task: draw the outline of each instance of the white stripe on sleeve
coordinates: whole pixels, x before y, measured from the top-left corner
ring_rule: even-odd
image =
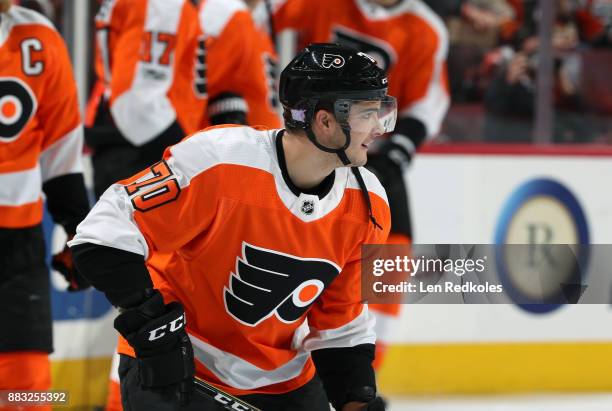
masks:
[[[42,178],[43,183],[53,178],[68,174],[83,172],[82,158],[83,142],[83,129],[81,124],[51,145],[42,152],[40,158],[40,162]]]
[[[364,303],[362,311],[357,317],[348,323],[338,328],[325,330],[318,330],[312,327],[308,336],[304,339],[303,344],[304,348],[308,351],[312,351],[320,349],[331,348],[353,347],[362,344],[374,344],[376,340],[376,335],[374,331],[375,320],[371,313],[369,313],[368,306]]]

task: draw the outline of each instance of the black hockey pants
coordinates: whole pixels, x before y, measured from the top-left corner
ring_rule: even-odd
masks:
[[[177,399],[156,391],[142,389],[139,385],[137,363],[135,359],[121,354],[119,369],[122,400],[124,411],[215,411],[224,409],[216,404],[212,398],[196,394],[187,407],[180,407]],[[264,411],[329,411],[330,407],[320,379],[316,375],[312,380],[296,390],[287,393],[274,395],[260,394],[241,396],[241,399]]]

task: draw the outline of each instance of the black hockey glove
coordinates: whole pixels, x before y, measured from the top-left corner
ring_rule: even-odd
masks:
[[[192,345],[186,332],[186,319],[183,307],[180,303],[175,302],[165,305],[159,291],[154,290],[152,295],[137,307],[129,309],[118,316],[114,322],[114,326],[134,349],[138,363],[139,380],[143,389],[157,389],[167,392],[169,396],[177,396],[180,404],[184,406],[189,403],[193,394],[193,381],[195,373],[195,369]]]
[[[362,411],[386,411],[386,403],[382,397],[376,396],[376,392],[374,388],[366,386],[348,394],[349,402],[342,407],[342,411],[353,408]],[[361,407],[357,404],[362,404],[364,403],[367,405]]]
[[[385,411],[386,409],[386,404],[382,397],[377,397],[370,401],[365,409],[365,410],[372,411]]]
[[[368,154],[367,168],[371,171],[376,174],[384,187],[403,177],[403,172],[410,164],[413,154],[415,150],[414,145],[410,139],[400,134],[393,134],[390,138],[377,140]]]
[[[69,283],[67,290],[71,292],[84,290],[90,287],[90,284],[88,280],[80,274],[74,265],[73,260],[72,253],[69,247],[66,245],[64,249],[59,253],[53,256],[51,263],[53,269],[59,272]],[[68,237],[68,241],[72,239],[73,235]]]

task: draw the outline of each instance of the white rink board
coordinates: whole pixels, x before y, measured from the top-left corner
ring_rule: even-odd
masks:
[[[505,202],[522,183],[537,178],[548,178],[558,181],[570,190],[580,203],[587,220],[591,244],[612,244],[612,190],[606,186],[612,179],[612,157],[486,155],[444,154],[417,154],[408,175],[414,239],[416,244],[450,243],[471,244],[493,244],[496,227]],[[403,305],[400,321],[388,338],[391,344],[412,343],[501,342],[612,341],[612,307],[608,305],[588,305],[566,306],[546,314],[533,314],[513,305]]]
[[[540,156],[490,156],[417,154],[408,174],[411,210],[413,218],[414,242],[423,244],[444,243],[468,244],[472,243],[491,244],[494,239],[495,227],[505,200],[525,181],[536,178],[551,178],[564,184],[577,197],[586,215],[592,244],[612,244],[612,191],[609,187],[612,177],[612,157]]]
[[[612,307],[602,305],[586,305],[568,306],[547,314],[536,315],[528,313],[513,305],[415,305],[403,305],[397,327],[393,327],[388,339],[389,344],[481,343],[558,342],[607,342],[612,341]]]

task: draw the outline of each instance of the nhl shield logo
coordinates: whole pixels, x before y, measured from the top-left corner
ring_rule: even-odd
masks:
[[[301,208],[301,212],[306,215],[312,215],[312,214],[314,211],[314,202],[311,200],[306,200],[302,203]]]
[[[245,325],[253,327],[275,314],[278,320],[288,323],[298,320],[340,272],[341,268],[330,260],[311,258],[302,258],[272,250],[253,246],[247,243],[243,243],[241,256],[237,257],[235,271],[230,273],[228,286],[224,286],[224,301],[227,312],[235,319]]]
[[[339,68],[343,67],[345,63],[345,58],[339,55],[326,53],[323,55],[322,66],[324,68],[331,68],[329,67]]]

